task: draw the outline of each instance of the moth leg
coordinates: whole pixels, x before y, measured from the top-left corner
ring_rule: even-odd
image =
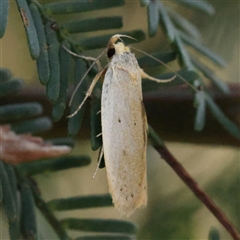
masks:
[[[82,107],[85,102],[90,95],[91,97],[91,94],[97,82],[102,75],[106,70],[105,68],[104,68],[99,71],[101,72],[98,72],[98,73],[94,78],[87,92],[86,93],[86,94],[81,104],[80,104],[75,112],[68,116],[66,117],[70,118],[76,115],[78,112]]]
[[[158,79],[153,77],[149,75],[145,72],[144,71],[144,70],[140,68],[141,76],[143,78],[144,78],[154,81],[158,83],[165,83],[170,82],[176,78],[176,75],[175,75],[172,77],[168,79]]]
[[[98,137],[99,137],[103,134],[101,133],[100,133],[95,136]]]
[[[98,168],[99,169],[102,162],[103,155],[104,151],[103,153],[103,147],[102,145],[98,158],[98,163],[95,171],[92,178],[94,179],[97,173]]]
[[[99,59],[91,57],[80,56],[82,57],[82,58],[86,60],[95,62],[97,65],[99,72],[101,70],[102,66],[101,65],[101,61],[100,63]]]

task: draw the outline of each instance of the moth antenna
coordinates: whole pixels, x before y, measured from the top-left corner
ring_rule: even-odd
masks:
[[[95,61],[97,65],[99,70],[101,69],[101,64],[99,60],[95,58],[91,57],[88,56],[88,57],[81,55],[75,53],[70,50],[64,45],[61,46],[67,51],[67,52],[76,57],[82,58],[89,61],[93,61],[93,62]]]
[[[136,41],[138,40],[130,36],[122,34],[116,34],[112,36],[109,41],[107,45],[107,48],[113,44],[119,39],[122,41],[124,41],[120,38],[123,37],[135,40]]]
[[[105,49],[95,60],[91,65],[83,76],[74,90],[72,95],[70,99],[69,106],[71,106],[73,99],[77,91],[82,83],[84,79],[92,68],[97,61],[99,61],[99,60],[104,53],[105,53],[107,49]]]
[[[130,48],[133,49],[144,54],[149,57],[155,60],[163,65],[172,71],[173,71],[174,74],[178,77],[184,82],[188,85],[196,92],[200,91],[195,87],[192,85],[185,79],[172,68],[162,61],[151,55],[147,53],[146,52],[133,47]]]

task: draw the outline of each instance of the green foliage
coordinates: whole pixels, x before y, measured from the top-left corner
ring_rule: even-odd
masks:
[[[15,175],[10,175],[8,171],[6,169],[5,165],[1,160],[0,163],[0,170],[2,194],[2,201],[3,207],[7,217],[9,225],[10,235],[11,239],[15,239],[19,237],[20,233],[19,224],[19,216],[18,207],[19,203],[18,202],[18,198],[16,198],[17,193],[16,188],[17,190],[15,179]]]
[[[39,56],[36,61],[37,65],[38,73],[41,84],[46,85],[49,80],[49,76],[50,72],[49,65],[48,49],[47,40],[45,32],[44,25],[42,21],[41,14],[35,4],[31,3],[29,6],[30,11],[33,18],[34,24],[36,28],[37,35],[39,42],[40,51]]]
[[[17,5],[24,25],[28,41],[29,48],[31,55],[32,59],[34,60],[38,58],[40,53],[40,49],[38,37],[35,25],[33,21],[32,17],[28,4],[26,0],[16,0]]]
[[[65,156],[63,157],[62,157],[47,159],[35,161],[28,163],[21,163],[16,166],[18,170],[22,175],[31,176],[38,174],[42,174],[47,172],[51,172],[68,169],[77,167],[81,167],[86,166],[90,164],[91,160],[88,156]]]
[[[76,197],[61,199],[55,199],[48,202],[48,204],[49,208],[55,211],[61,211],[78,209],[82,209],[96,207],[106,207],[114,205],[112,203],[112,201],[111,196],[108,194],[105,194],[101,195],[94,195],[90,196]]]
[[[22,180],[20,183],[19,189],[21,197],[21,222],[20,222],[22,230],[22,235],[23,233],[24,238],[37,239],[37,224],[36,220],[35,207],[34,198],[31,191],[30,187],[27,182],[27,181]]]
[[[191,203],[192,202],[187,202],[184,204],[178,204],[178,208],[173,206],[177,203],[171,199],[161,199],[153,208],[150,214],[150,218],[148,221],[139,233],[138,238],[143,240],[146,239],[194,239],[193,234],[191,231],[191,225],[193,214],[198,210],[200,205]],[[174,199],[178,199],[180,194],[179,193],[172,197]],[[151,228],[151,232],[146,230]]]
[[[205,94],[205,99],[208,106],[211,110],[212,113],[218,121],[222,126],[224,128],[233,136],[239,139],[240,139],[240,130],[233,122],[228,119],[216,104],[210,96],[206,93]]]
[[[201,36],[196,27],[192,25],[189,21],[174,11],[167,9],[161,1],[152,2],[150,1],[142,1],[143,5],[148,7],[149,31],[149,35],[150,37],[156,34],[157,30],[157,22],[159,21],[163,31],[167,38],[173,50],[178,56],[179,63],[182,68],[186,68],[188,70],[198,70],[216,86],[221,91],[226,94],[229,94],[229,90],[226,84],[220,79],[204,64],[199,61],[194,59],[192,55],[186,50],[185,44],[191,47],[209,59],[216,64],[222,67],[226,65],[225,61],[201,43]],[[204,128],[206,111],[205,105],[209,106],[210,111],[212,111],[215,118],[230,134],[237,138],[240,138],[239,129],[234,123],[230,121],[216,105],[210,96],[207,94],[202,81],[199,76],[191,81],[188,81],[194,89],[194,100],[196,109],[195,124],[195,130],[200,131]],[[186,0],[182,1],[175,1],[178,3],[189,7],[198,9],[210,14],[214,13],[213,7],[206,1],[191,1]],[[156,17],[156,13],[158,10],[159,17]],[[232,131],[236,128],[236,132]],[[157,77],[161,79],[160,76]]]
[[[187,35],[179,31],[178,31],[181,38],[183,42],[192,47],[199,52],[207,57],[215,63],[222,67],[226,66],[226,62],[220,57],[218,56],[214,53],[208,48],[207,47],[202,45],[199,41],[194,39]]]
[[[134,239],[130,236],[116,235],[115,234],[111,236],[112,235],[107,234],[109,235],[92,236],[84,236],[76,238],[76,240],[131,240]]]
[[[32,133],[39,133],[48,130],[52,128],[52,124],[51,120],[47,117],[40,117],[36,119],[34,119],[24,120],[20,122],[15,122],[11,124],[11,127],[13,131],[19,134],[27,133],[31,132]]]
[[[111,29],[117,29],[122,27],[123,25],[122,21],[122,17],[116,16],[118,17],[109,17],[93,18],[82,20],[73,21],[64,23],[63,26],[67,31],[69,33],[75,33],[88,32],[90,28],[91,30],[92,31],[104,30]]]
[[[43,111],[42,106],[38,103],[24,103],[22,104],[14,104],[1,106],[0,109],[1,114],[0,117],[0,121],[6,122],[20,120],[25,118],[31,118],[39,115]]]
[[[199,1],[183,0],[173,0],[179,4],[182,4],[184,6],[199,10],[200,10],[206,13],[211,15],[215,13],[215,10],[211,4],[206,1]]]
[[[100,148],[102,145],[102,136],[98,136],[101,132],[101,112],[100,114],[101,108],[101,93],[100,91],[101,87],[99,83],[98,84],[96,88],[93,93],[94,98],[93,99],[91,103],[91,111],[90,115],[91,119],[90,123],[91,125],[91,144],[92,150],[96,150]]]
[[[65,227],[70,229],[84,231],[89,232],[93,232],[114,233],[121,233],[134,234],[138,231],[136,227],[133,223],[125,221],[108,219],[107,220],[99,219],[84,219],[68,218],[61,221],[61,224]]]
[[[207,77],[218,90],[225,94],[229,94],[230,92],[227,85],[224,81],[214,74],[214,72],[209,68],[196,59],[197,58],[192,57],[192,61],[195,66],[203,73],[203,75]]]
[[[45,9],[50,12],[48,13],[55,14],[67,14],[79,12],[84,12],[103,9],[120,6],[124,5],[124,0],[120,0],[110,1],[106,4],[107,3],[100,1],[96,0],[92,0],[90,3],[88,0],[83,0],[80,2],[73,1],[65,2],[58,2],[52,3],[45,5]]]
[[[200,91],[195,94],[194,104],[197,109],[197,111],[195,117],[195,124],[194,129],[197,131],[201,131],[203,129],[205,122],[205,121],[206,103],[203,91]]]
[[[68,131],[70,136],[73,136],[77,134],[81,127],[82,122],[84,113],[85,111],[86,104],[84,104],[81,110],[73,117],[69,119],[68,126]],[[89,86],[90,80],[90,78],[86,77],[83,82],[81,88],[78,89],[71,105],[71,115],[76,110],[83,100],[85,96],[85,94]],[[79,58],[75,60],[75,87],[77,86],[80,80],[84,75],[87,70],[87,67],[86,62]]]
[[[212,228],[209,233],[209,235],[208,239],[211,240],[221,240],[218,230],[214,228]]]
[[[22,79],[11,79],[11,81],[7,82],[3,81],[0,86],[0,97],[3,97],[11,93],[13,93],[17,91],[22,87],[24,83],[23,83]]]
[[[70,54],[61,47],[60,50],[59,54],[60,68],[60,88],[59,95],[56,101],[53,106],[52,111],[52,120],[56,122],[60,120],[63,115],[66,105],[67,100],[68,84],[68,80],[71,57]],[[63,45],[68,48],[70,47],[70,46],[67,41],[63,41],[62,45]]]
[[[1,1],[0,6],[1,6],[0,11],[1,20],[0,23],[0,38],[2,38],[5,32],[7,24],[8,18],[9,5],[9,1],[8,0],[6,1]]]
[[[52,22],[48,22],[45,26],[45,29],[46,37],[49,49],[48,52],[49,62],[50,76],[46,86],[46,92],[48,97],[51,102],[55,103],[58,98],[60,89],[60,66],[59,53],[60,45],[58,41],[57,33],[54,28],[54,24],[56,24]]]

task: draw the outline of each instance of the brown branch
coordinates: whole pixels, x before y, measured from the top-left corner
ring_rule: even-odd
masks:
[[[149,135],[153,141],[153,146],[158,152],[161,156],[171,167],[175,172],[183,181],[190,189],[195,195],[212,213],[224,227],[233,238],[235,240],[240,240],[240,235],[237,230],[234,226],[227,218],[220,208],[218,208],[211,198],[202,190],[200,188],[197,183],[177,160],[169,151],[151,127],[149,127]]]
[[[207,110],[206,125],[201,132],[197,132],[193,129],[196,110],[193,106],[193,97],[190,89],[186,87],[176,87],[170,88],[164,87],[156,91],[144,93],[144,103],[147,113],[148,119],[157,131],[161,131],[161,135],[165,140],[179,142],[192,142],[200,144],[223,145],[239,147],[240,145],[240,141],[229,134],[224,130],[220,124],[216,123],[216,119]],[[240,84],[232,84],[228,86],[231,94],[227,95],[222,94],[210,86],[209,91],[214,100],[226,115],[240,127],[239,115],[240,107]],[[44,86],[39,87],[27,86],[21,90],[18,94],[11,95],[1,98],[1,105],[28,102],[38,102],[42,104],[44,111],[42,116],[51,116],[52,106],[46,96],[46,91]],[[56,138],[61,136],[60,133],[66,131],[66,127],[67,121],[66,117],[70,111],[67,107],[65,114],[59,122],[54,123],[52,131],[47,133]],[[81,136],[85,138],[89,137],[90,120],[88,118],[89,114],[85,114],[81,131]],[[69,97],[73,90],[74,89],[69,89]],[[41,135],[41,137],[50,137],[45,135]]]

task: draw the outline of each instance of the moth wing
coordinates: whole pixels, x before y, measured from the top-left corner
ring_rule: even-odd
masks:
[[[104,154],[109,188],[115,206],[122,215],[129,215],[138,207],[146,205],[147,201],[146,163],[147,126],[147,122],[145,110],[142,101],[141,77],[138,69],[138,65],[134,67],[130,65],[124,67],[124,69],[116,67],[110,65],[105,76],[102,93],[102,127]]]

